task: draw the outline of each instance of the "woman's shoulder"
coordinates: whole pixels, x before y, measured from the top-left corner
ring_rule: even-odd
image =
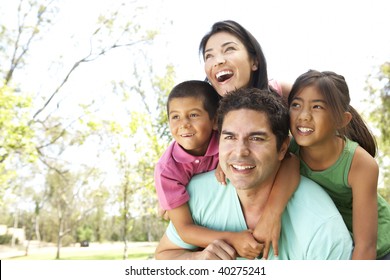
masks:
[[[276,80],[275,79],[271,79],[268,81],[268,85],[271,87],[281,96],[283,95],[283,92],[281,84]]]

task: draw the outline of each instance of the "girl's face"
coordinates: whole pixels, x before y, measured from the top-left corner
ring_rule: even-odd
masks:
[[[169,125],[171,133],[176,142],[191,155],[202,156],[206,153],[211,135],[212,131],[215,127],[214,121],[210,120],[208,112],[204,109],[203,100],[192,97],[184,97],[182,98],[175,98],[170,101],[169,106]]]
[[[231,34],[226,32],[220,32],[211,36],[206,44],[204,53],[205,71],[208,79],[219,94],[222,96],[228,92],[244,87],[248,87],[251,83],[252,77],[252,73],[258,69],[257,63],[250,57],[246,48],[238,38]]]
[[[320,145],[333,138],[336,134],[336,125],[331,115],[332,113],[329,106],[326,102],[321,93],[313,86],[308,86],[310,87],[303,88],[293,99],[290,106],[290,129],[292,134],[299,146],[306,147],[311,147],[316,145]]]

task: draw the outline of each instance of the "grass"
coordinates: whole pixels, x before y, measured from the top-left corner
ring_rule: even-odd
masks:
[[[65,247],[61,249],[60,254],[60,259],[63,260],[123,260],[123,245],[121,246],[116,246],[112,248],[106,247],[101,248],[97,247],[93,248],[89,247],[84,248],[78,247],[69,248]],[[155,244],[151,244],[149,245],[142,245],[138,247],[129,247],[128,252],[128,260],[142,260],[153,259],[154,255],[155,248]],[[27,256],[20,256],[9,258],[15,260],[54,260],[56,256],[56,249],[52,247],[49,251],[47,250],[32,252]]]

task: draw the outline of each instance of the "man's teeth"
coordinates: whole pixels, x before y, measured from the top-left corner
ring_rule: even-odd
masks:
[[[308,132],[313,132],[314,130],[310,128],[302,127],[298,127],[298,130],[305,133]]]
[[[183,134],[180,136],[185,137],[190,137],[195,135],[193,134]]]
[[[243,170],[252,169],[255,167],[253,166],[246,166],[236,165],[232,165],[233,167],[234,168],[238,170]]]

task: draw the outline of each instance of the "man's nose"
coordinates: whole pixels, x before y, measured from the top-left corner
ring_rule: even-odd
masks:
[[[250,152],[248,144],[248,141],[246,140],[238,140],[236,143],[236,148],[235,150],[238,155],[243,156],[247,156],[251,153]]]

